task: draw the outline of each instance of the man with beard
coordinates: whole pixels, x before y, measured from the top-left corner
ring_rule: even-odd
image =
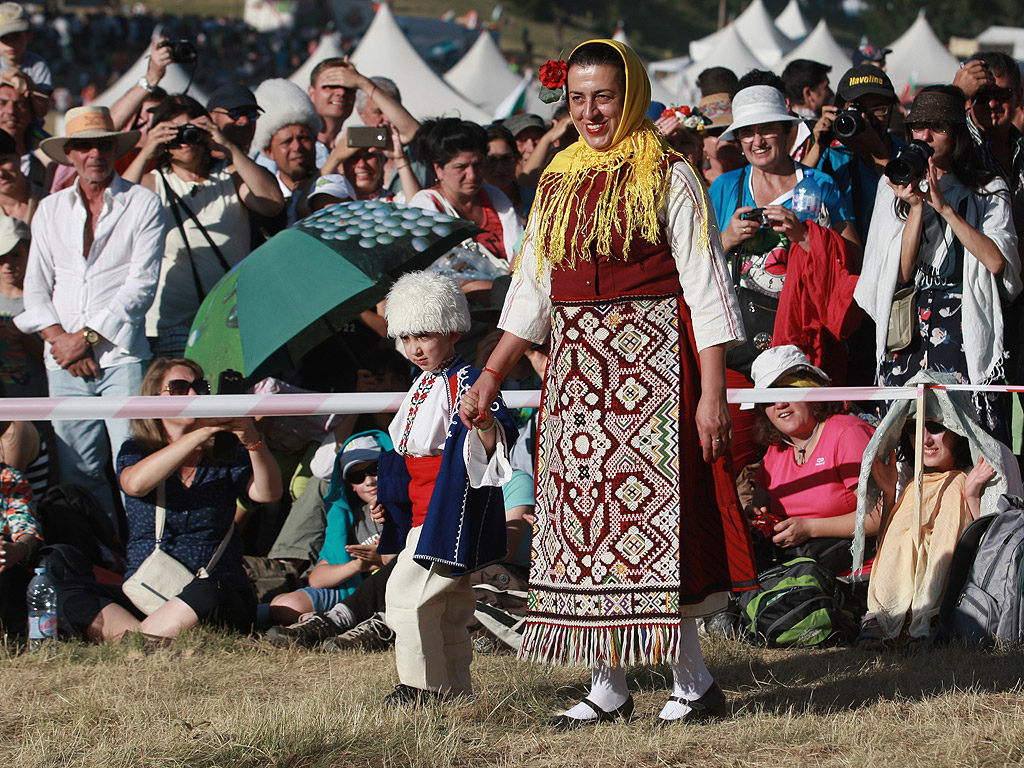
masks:
[[[276,176],[287,203],[287,226],[308,214],[307,195],[318,175],[315,150],[316,138],[322,124],[321,118],[308,96],[297,86],[284,79],[272,79],[263,82],[255,92],[256,101],[263,113],[256,124],[253,145],[276,164]]]

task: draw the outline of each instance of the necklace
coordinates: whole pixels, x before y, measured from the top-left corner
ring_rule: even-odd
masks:
[[[804,464],[806,460],[806,453],[809,446],[814,441],[823,422],[818,422],[808,439],[804,442],[802,447],[783,437],[783,442],[793,447],[795,460],[798,465]]]

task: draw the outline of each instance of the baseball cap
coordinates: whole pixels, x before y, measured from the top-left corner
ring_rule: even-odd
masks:
[[[884,71],[872,64],[861,64],[847,71],[841,79],[836,89],[836,95],[837,103],[856,100],[865,95],[871,94],[880,96],[895,102],[897,98],[895,91],[890,80]]]
[[[532,127],[536,127],[546,131],[547,127],[544,121],[540,116],[530,113],[512,115],[506,119],[500,124],[504,127],[515,137],[525,130]]]
[[[30,239],[30,231],[28,225],[21,220],[8,216],[4,215],[0,217],[0,255],[5,255],[11,251],[21,240],[26,240]]]
[[[794,345],[781,345],[764,351],[754,361],[751,367],[751,375],[755,389],[770,388],[785,376],[800,373],[809,373],[826,385],[832,382],[830,377],[820,368],[812,364],[806,354]],[[753,408],[753,403],[744,403],[739,407],[745,411]]]
[[[239,83],[228,83],[214,90],[208,99],[207,110],[218,109],[227,110],[244,107],[252,108],[262,112],[262,108],[258,104],[252,90]]]
[[[350,469],[361,463],[376,461],[385,450],[375,435],[369,434],[353,437],[345,446],[338,459],[338,463],[342,471],[342,478],[346,480]]]
[[[27,31],[30,27],[29,15],[26,10],[20,4],[12,2],[5,2],[0,5],[0,37],[9,33]]]

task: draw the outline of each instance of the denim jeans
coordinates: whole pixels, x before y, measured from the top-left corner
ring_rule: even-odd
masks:
[[[54,420],[53,425],[57,440],[58,463],[61,482],[77,484],[91,492],[110,517],[116,530],[123,535],[117,517],[116,489],[112,488],[105,471],[108,461],[115,461],[121,445],[129,434],[129,419],[88,420]],[[95,397],[134,396],[138,394],[141,382],[148,365],[147,360],[101,369],[101,375],[93,380],[74,376],[65,370],[47,370],[50,397],[90,396]]]

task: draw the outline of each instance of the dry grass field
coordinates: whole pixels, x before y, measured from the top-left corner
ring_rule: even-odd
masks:
[[[1024,652],[976,653],[950,648],[881,656],[845,649],[787,651],[758,649],[716,637],[705,641],[707,661],[733,703],[733,715],[709,725],[655,730],[652,721],[665,696],[665,669],[639,667],[629,675],[642,719],[562,735],[542,726],[543,718],[583,694],[584,671],[527,665],[507,656],[478,656],[474,663],[475,699],[416,710],[385,710],[379,702],[395,682],[392,654],[332,654],[274,648],[249,638],[201,630],[180,638],[171,648],[148,652],[137,637],[118,645],[91,646],[68,642],[52,655],[0,648],[0,765],[31,768],[63,766],[150,767],[157,766],[318,768],[322,766],[445,768],[511,767],[698,766],[702,768],[764,766],[927,766],[931,768],[1018,765],[1024,762]]]

